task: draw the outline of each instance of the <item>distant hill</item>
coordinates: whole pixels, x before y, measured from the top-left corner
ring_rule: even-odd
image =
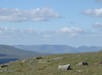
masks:
[[[32,58],[32,57],[45,55],[52,54],[60,54],[75,53],[90,52],[96,52],[102,50],[102,47],[96,47],[92,46],[94,47],[83,46],[77,47],[78,48],[74,47],[65,45],[34,45],[30,46],[24,45],[11,46],[7,45],[0,45],[0,63],[6,63],[4,62],[14,61],[19,59]]]
[[[78,51],[73,47],[65,45],[30,45],[32,46],[24,45],[19,45],[15,47],[20,48],[26,50],[34,51],[42,53],[46,53],[55,54],[68,53],[79,53],[79,51]]]
[[[102,47],[98,47],[92,46],[88,47],[90,46],[85,46],[75,47],[64,45],[19,45],[15,46],[15,47],[26,50],[34,51],[42,53],[46,53],[57,54],[70,53],[76,53],[89,52],[96,52],[102,50]]]
[[[30,51],[26,51],[22,49],[16,48],[12,46],[6,45],[0,45],[0,59],[5,58],[16,58],[21,59],[28,58],[41,55],[41,53],[39,53],[32,51],[34,52]]]
[[[83,52],[97,52],[101,50],[102,50],[102,47],[92,46],[81,46],[75,49],[79,50],[78,51],[82,53]]]

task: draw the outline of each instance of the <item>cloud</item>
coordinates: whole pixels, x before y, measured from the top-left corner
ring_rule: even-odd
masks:
[[[65,27],[59,30],[62,32],[67,33],[73,36],[77,35],[83,32],[84,32],[81,28],[77,27]]]
[[[91,16],[100,17],[102,17],[102,8],[97,8],[99,9],[89,9],[85,11],[84,10],[84,14]]]
[[[93,26],[95,29],[102,30],[102,23],[98,22],[97,22],[93,24]]]
[[[74,37],[84,32],[85,31],[80,28],[76,27],[64,27],[60,29],[54,30],[50,31],[52,30],[48,30],[38,31],[32,28],[22,29],[10,28],[4,27],[0,27],[0,36],[4,37],[2,36],[6,37],[4,36],[12,37],[16,37],[20,36],[20,38],[26,38],[27,37],[32,38],[30,37],[35,38],[36,37],[42,39],[46,39],[51,38],[49,39],[60,36]]]
[[[8,31],[8,28],[6,27],[0,27],[0,33],[7,31]]]
[[[30,10],[21,10],[17,8],[0,8],[0,21],[3,22],[1,21],[8,22],[20,22],[31,21],[35,22],[36,21],[43,21],[57,18],[60,18],[60,15],[53,10],[54,9],[48,8],[38,8]]]
[[[102,39],[101,41],[102,37],[102,32],[91,32],[91,30],[86,33],[87,32],[82,29],[78,27],[63,27],[59,29],[50,31],[51,30],[44,31],[46,30],[42,31],[38,31],[32,28],[22,29],[10,28],[4,27],[0,27],[0,44],[22,44],[26,45],[24,44],[28,45],[39,44],[65,44],[69,45],[67,44],[72,45],[102,45]],[[96,43],[93,43],[94,42]]]
[[[102,23],[97,22],[93,25],[97,27],[102,27]]]

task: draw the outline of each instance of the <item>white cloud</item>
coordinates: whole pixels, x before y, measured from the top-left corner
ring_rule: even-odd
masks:
[[[84,10],[84,14],[97,17],[102,17],[102,8],[97,8],[99,9],[89,9],[85,11]]]
[[[0,27],[0,36],[4,37],[2,36],[6,37],[4,36],[12,37],[10,36],[15,37],[16,37],[20,36],[21,38],[24,37],[24,38],[28,37],[32,37],[32,38],[36,37],[44,39],[45,38],[51,38],[49,39],[59,36],[64,36],[62,37],[66,36],[69,37],[73,37],[78,35],[84,32],[81,28],[75,27],[64,27],[60,29],[54,30],[50,31],[52,30],[38,31],[32,28],[22,29],[9,28],[5,27]]]
[[[59,30],[62,32],[67,33],[73,36],[77,35],[83,32],[84,32],[81,28],[77,27],[65,27]]]
[[[96,22],[94,25],[94,26],[101,27],[102,27],[102,23]]]
[[[0,43],[3,44],[30,44],[28,45],[37,44],[67,44],[71,45],[69,44],[73,45],[71,44],[76,45],[74,44],[79,45],[86,45],[84,44],[95,45],[93,44],[97,45],[101,45],[100,44],[102,45],[101,40],[102,39],[102,35],[101,35],[102,33],[96,32],[98,33],[95,33],[91,32],[91,30],[86,33],[86,30],[85,33],[84,32],[83,34],[84,30],[78,27],[63,27],[63,28],[51,31],[50,30],[46,31],[48,30],[44,31],[36,31],[36,30],[31,28],[23,29],[16,29],[4,27],[0,27]],[[94,41],[95,43],[92,42]],[[98,39],[100,40],[97,40]]]
[[[8,31],[8,28],[6,27],[0,27],[0,33],[7,31]]]
[[[93,23],[93,26],[95,29],[102,30],[102,23],[98,22],[97,21],[94,25]]]
[[[4,27],[0,27],[0,33],[5,34],[7,34],[9,37],[9,34],[13,35],[18,34],[26,34],[24,33],[28,34],[32,34],[35,33],[33,34],[38,33],[32,28],[22,29],[12,28]]]
[[[58,18],[61,16],[52,9],[50,8],[38,8],[30,10],[22,10],[15,8],[0,8],[0,21],[9,22],[17,22],[30,21],[42,21],[51,19]]]

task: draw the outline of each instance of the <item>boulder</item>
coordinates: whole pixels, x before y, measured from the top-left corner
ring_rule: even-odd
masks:
[[[65,64],[67,65],[59,65],[58,68],[60,70],[71,70],[71,65],[69,64]]]

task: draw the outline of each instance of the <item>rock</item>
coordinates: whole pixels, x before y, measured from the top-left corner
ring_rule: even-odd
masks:
[[[44,59],[40,59],[39,61],[38,59],[38,63],[48,63],[49,61]]]
[[[76,72],[83,72],[83,70],[76,70]]]
[[[0,70],[0,72],[15,72],[12,70]]]
[[[59,65],[58,68],[60,70],[71,70],[71,65],[69,64],[65,65]]]
[[[53,60],[60,60],[64,58],[61,57],[57,57],[53,58]]]

